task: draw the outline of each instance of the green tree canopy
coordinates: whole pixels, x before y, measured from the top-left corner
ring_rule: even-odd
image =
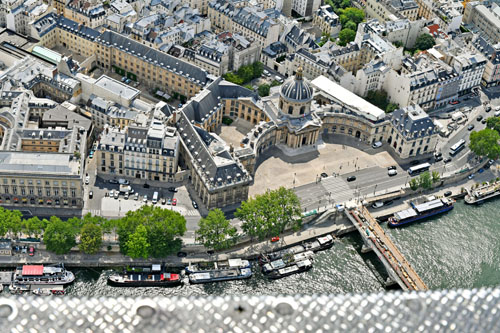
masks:
[[[263,72],[264,68],[263,64],[261,62],[257,61],[252,64],[253,78],[257,78],[261,76]]]
[[[133,258],[144,258],[144,259],[148,258],[149,253],[150,245],[147,239],[147,231],[145,225],[138,225],[134,233],[132,233],[127,241],[127,255]]]
[[[348,29],[342,29],[344,30],[340,31],[339,36],[338,35],[339,40],[338,44],[341,46],[344,46],[355,39],[356,33],[354,30]]]
[[[426,190],[430,189],[432,186],[432,179],[430,173],[427,171],[419,175],[418,180],[419,186]]]
[[[102,242],[102,228],[97,224],[90,223],[86,223],[82,228],[80,234],[80,242],[79,247],[81,251],[87,254],[96,254],[100,249]]]
[[[269,95],[270,91],[270,86],[267,84],[263,84],[258,87],[258,92],[259,96],[264,97]]]
[[[494,130],[489,128],[486,128],[478,132],[474,131],[470,133],[470,142],[469,147],[476,155],[480,156],[484,156],[494,160],[498,159],[500,156],[500,145],[499,143],[500,137],[499,133]]]
[[[27,219],[23,220],[22,225],[23,232],[27,234],[29,237],[33,236],[37,238],[41,235],[42,232],[45,227],[45,223],[37,217],[35,215],[34,217]]]
[[[247,235],[261,239],[267,238],[271,236],[277,236],[283,232],[286,228],[291,227],[296,228],[300,226],[301,222],[301,213],[300,202],[294,191],[280,187],[279,189],[270,191],[269,190],[265,193],[242,203],[241,207],[237,209],[235,216],[239,218],[243,221],[242,228]]]
[[[52,216],[48,222],[46,222],[47,226],[44,233],[43,238],[43,242],[45,243],[47,250],[48,250],[57,254],[64,254],[69,252],[72,247],[76,245],[76,239],[75,241],[76,232],[75,228],[70,223],[62,221],[59,217]]]
[[[440,175],[438,171],[432,171],[432,183],[436,183],[440,181]]]
[[[412,179],[411,178],[409,182],[410,188],[414,191],[416,191],[417,190],[419,186],[417,178],[413,178]]]
[[[435,41],[433,37],[429,34],[425,33],[418,36],[415,43],[415,49],[424,50],[426,50],[433,47],[435,45]]]
[[[207,248],[217,250],[221,250],[229,247],[233,245],[236,239],[236,234],[237,232],[235,227],[231,226],[230,222],[226,219],[223,212],[219,209],[214,209],[209,212],[206,218],[201,218],[198,224],[199,228],[196,232],[196,240],[201,243]]]
[[[136,230],[139,225],[143,225],[146,229],[147,240],[150,245],[148,255],[154,257],[164,257],[176,252],[182,247],[182,240],[178,237],[183,235],[186,230],[186,222],[184,217],[177,212],[162,208],[157,206],[152,206],[146,205],[135,211],[129,211],[124,218],[120,219],[117,224],[117,232],[119,236],[120,251],[125,254],[129,254],[128,241],[130,237]]]
[[[350,21],[356,24],[356,28],[359,23],[363,22],[364,18],[365,18],[365,14],[363,10],[353,7],[349,7],[339,11],[341,12],[340,19],[341,23],[343,27],[349,21]]]
[[[0,236],[3,237],[10,231],[16,235],[22,230],[22,214],[17,210],[7,210],[0,206]]]
[[[487,127],[496,131],[500,134],[500,117],[491,117],[487,119]]]
[[[356,23],[352,21],[348,21],[344,26],[344,29],[349,29],[355,31],[357,30],[357,25]]]

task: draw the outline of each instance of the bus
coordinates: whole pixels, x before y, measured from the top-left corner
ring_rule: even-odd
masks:
[[[452,156],[456,155],[459,151],[465,147],[466,140],[462,139],[459,141],[454,145],[450,148],[450,155]]]
[[[424,163],[419,165],[411,167],[408,170],[409,175],[418,174],[425,171],[429,170],[430,166],[430,164],[428,163]]]

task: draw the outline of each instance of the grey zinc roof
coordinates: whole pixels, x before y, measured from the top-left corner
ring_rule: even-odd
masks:
[[[112,45],[118,49],[124,50],[128,49],[128,52],[134,52],[132,54],[137,57],[141,57],[145,60],[147,60],[158,66],[172,70],[181,75],[189,77],[200,82],[200,84],[205,84],[210,81],[206,71],[198,67],[178,59],[160,51],[147,46],[112,31],[106,31],[99,36],[99,43]]]
[[[297,79],[296,77],[292,77],[287,80],[282,86],[280,90],[281,96],[289,100],[296,101],[307,101],[312,99],[313,90],[310,84],[304,79]]]
[[[394,126],[401,135],[410,139],[414,138],[418,138],[433,134],[435,129],[435,125],[430,117],[417,105],[411,105],[404,108],[396,110],[392,113],[391,121]]]

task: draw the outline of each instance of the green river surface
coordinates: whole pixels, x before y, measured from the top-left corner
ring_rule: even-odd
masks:
[[[430,289],[441,289],[470,288],[500,285],[500,199],[477,206],[468,206],[459,201],[452,211],[444,215],[400,229],[388,229],[387,232]],[[108,286],[106,280],[113,270],[73,269],[77,280],[68,287],[66,295],[77,296],[177,296],[250,294],[254,295],[291,294],[303,293],[307,294],[320,293],[334,294],[352,292],[358,293],[383,291],[387,274],[383,266],[373,253],[361,254],[362,239],[358,234],[352,233],[343,237],[329,250],[317,253],[314,259],[313,268],[308,272],[273,281],[265,278],[258,269],[258,263],[253,266],[254,275],[250,280],[224,282],[199,285],[186,284],[182,287],[168,288],[159,287],[143,288],[120,288]],[[382,227],[387,229],[386,222]]]

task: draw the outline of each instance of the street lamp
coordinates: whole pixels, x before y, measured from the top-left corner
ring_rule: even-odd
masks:
[[[379,184],[375,184],[373,195],[375,195],[376,189],[378,185]]]

